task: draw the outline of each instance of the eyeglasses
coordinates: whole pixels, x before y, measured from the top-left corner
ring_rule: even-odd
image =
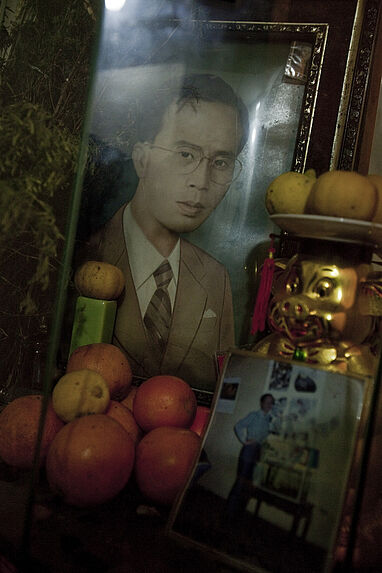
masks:
[[[151,148],[158,149],[169,153],[169,160],[174,170],[180,174],[190,174],[198,168],[203,159],[207,159],[209,167],[209,174],[211,181],[217,184],[226,185],[237,179],[241,172],[242,168],[242,163],[237,159],[226,154],[222,154],[211,157],[204,155],[200,149],[187,146],[182,146],[174,150],[155,145],[150,145]]]

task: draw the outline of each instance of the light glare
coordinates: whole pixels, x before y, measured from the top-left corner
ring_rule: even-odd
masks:
[[[117,11],[121,10],[124,5],[126,0],[105,0],[105,8],[111,11]]]

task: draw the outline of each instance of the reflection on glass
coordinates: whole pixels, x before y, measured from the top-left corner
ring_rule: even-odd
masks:
[[[233,185],[220,205],[207,221],[188,238],[213,255],[227,267],[231,277],[234,303],[237,342],[245,343],[249,330],[252,276],[250,256],[255,245],[268,240],[269,233],[274,229],[268,218],[264,205],[264,196],[267,185],[278,173],[291,169],[305,85],[285,82],[285,70],[290,50],[290,42],[285,40],[275,42],[259,41],[250,44],[238,41],[229,41],[216,35],[212,39],[196,42],[191,39],[197,35],[188,25],[166,23],[166,18],[181,17],[186,8],[167,3],[161,12],[162,22],[151,29],[145,23],[131,27],[136,18],[133,8],[134,3],[130,3],[118,13],[118,23],[106,13],[104,39],[100,65],[97,76],[91,134],[109,146],[109,151],[127,162],[130,157],[136,129],[135,123],[138,109],[157,85],[174,76],[192,72],[216,73],[231,84],[239,93],[248,107],[250,115],[250,134],[248,142],[240,157],[244,167],[240,177]],[[134,194],[134,181],[128,187],[125,180],[115,181],[94,224],[103,223],[125,201]],[[125,179],[133,178],[132,174],[126,174]],[[139,45],[137,38],[139,26]]]
[[[116,11],[118,11],[122,9],[125,4],[126,0],[105,0],[105,6],[107,10]]]
[[[276,231],[267,214],[264,203],[265,191],[270,181],[279,174],[292,168],[306,87],[312,45],[306,42],[306,33],[302,45],[291,42],[291,34],[266,35],[260,24],[251,29],[251,23],[244,24],[233,33],[229,33],[231,22],[220,27],[190,20],[190,3],[149,2],[143,18],[138,2],[130,1],[118,11],[106,10],[91,116],[91,144],[97,163],[96,170],[86,178],[79,236],[86,239],[111,219],[121,206],[134,199],[143,179],[137,171],[137,150],[150,141],[151,151],[164,154],[159,148],[173,148],[167,143],[140,138],[142,119],[153,104],[158,88],[170,80],[174,83],[189,74],[211,74],[224,80],[242,99],[249,113],[248,140],[235,159],[241,170],[234,171],[229,189],[215,190],[219,195],[197,224],[177,228],[183,237],[213,257],[228,271],[233,294],[234,339],[225,338],[207,349],[200,347],[186,358],[202,365],[207,352],[211,360],[215,352],[225,350],[232,344],[241,345],[248,342],[255,285],[254,267],[255,249],[269,241],[269,233]],[[203,374],[177,370],[170,360],[162,364],[162,370],[187,377],[194,386],[211,388],[211,382],[203,381]],[[212,175],[210,151],[200,148],[197,153],[201,156],[195,174],[204,168],[207,156],[210,181],[222,186],[221,170]],[[213,307],[204,309],[208,316],[200,316],[199,324],[210,317],[209,330],[214,319],[220,320],[220,312]],[[187,205],[189,219],[196,216],[196,207]],[[169,283],[170,302],[174,310],[175,298]],[[139,300],[142,319],[145,311],[145,303]],[[217,282],[215,286],[216,293],[226,288]],[[153,375],[142,368],[137,375]],[[220,333],[229,327],[218,324],[217,328]],[[211,370],[212,363],[199,367],[204,370]],[[177,338],[176,345],[185,349],[185,344]],[[177,266],[171,269],[176,282]],[[157,180],[165,181],[158,171]],[[177,350],[179,364],[184,363]],[[146,359],[142,357],[136,360],[142,364]],[[138,347],[141,341],[137,338],[134,346]],[[178,291],[177,304],[182,299]],[[200,334],[195,329],[194,340]],[[231,146],[235,144],[233,134]]]

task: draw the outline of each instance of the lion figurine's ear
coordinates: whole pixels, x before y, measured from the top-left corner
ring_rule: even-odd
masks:
[[[283,271],[288,267],[292,266],[295,262],[298,257],[298,255],[294,255],[293,257],[289,258],[283,258],[275,259],[275,270],[278,271]]]
[[[275,271],[284,271],[286,268],[288,263],[288,259],[275,259]]]
[[[358,309],[361,315],[382,316],[382,275],[379,273],[374,273],[369,276],[367,280],[361,282],[359,286],[358,299]]]
[[[289,259],[285,258],[281,259],[275,259],[274,266],[274,273],[273,286],[275,286],[280,278],[284,273],[287,269],[288,269],[294,264],[298,257],[298,255],[294,255],[293,257]]]

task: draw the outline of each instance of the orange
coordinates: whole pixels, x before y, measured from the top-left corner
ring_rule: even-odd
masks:
[[[134,401],[138,388],[137,386],[131,386],[129,390],[127,396],[121,402],[124,406],[128,408],[131,412],[133,411],[133,407]]]
[[[374,216],[377,206],[377,191],[374,184],[366,177],[356,172],[335,170],[324,173],[318,177],[311,190],[307,203],[307,212],[319,215],[353,219],[360,220],[371,220]]]
[[[139,426],[146,432],[161,426],[189,427],[193,422],[196,413],[197,405],[195,394],[189,385],[183,380],[175,376],[163,375],[159,375],[148,379],[139,386],[134,400],[133,411],[134,416]]]
[[[22,469],[31,469],[33,464],[38,433],[40,417],[42,408],[42,395],[28,395],[17,398],[5,407],[0,414],[0,457],[8,464],[14,467]],[[51,402],[49,402],[47,409],[44,428],[40,448],[40,464],[44,461],[51,442],[57,433],[64,425],[53,409]]]
[[[379,224],[382,224],[382,175],[374,174],[369,174],[367,177],[376,188],[377,190],[378,199],[377,204],[377,208],[373,217],[372,221]]]
[[[104,414],[97,414],[79,418],[65,425],[57,434],[51,445],[47,456],[46,465],[47,478],[52,491],[62,496],[67,503],[80,507],[92,506],[106,502],[116,496],[127,484],[133,468],[135,453],[135,445],[121,424]]]
[[[120,402],[115,401],[111,400],[105,414],[109,416],[121,424],[135,443],[139,442],[142,432],[135,420],[134,416],[130,410]]]
[[[183,488],[191,471],[198,454],[201,441],[198,435],[189,429],[174,427],[159,427],[146,434],[139,443],[136,450],[135,474],[137,483],[140,490],[148,499],[161,504],[171,504]]]
[[[109,388],[110,398],[119,401],[126,397],[132,382],[132,373],[129,361],[121,349],[114,345],[106,343],[93,343],[76,348],[69,358],[67,366],[67,372],[71,372],[75,370],[89,369],[98,372],[105,380]]]
[[[87,261],[78,268],[75,274],[74,280],[75,286],[79,293],[84,296],[104,300],[116,300],[121,294],[125,285],[125,280],[122,271],[117,267],[109,263],[97,261]]]
[[[304,213],[305,207],[312,187],[316,180],[316,172],[312,169],[304,173],[295,172],[291,171],[283,173],[274,179],[269,185],[266,191],[265,198],[265,205],[270,215],[279,213],[290,214],[300,214]]]
[[[210,413],[210,408],[203,406],[198,406],[195,418],[192,425],[191,425],[190,429],[196,433],[200,436],[203,436],[206,430],[208,424]]]

